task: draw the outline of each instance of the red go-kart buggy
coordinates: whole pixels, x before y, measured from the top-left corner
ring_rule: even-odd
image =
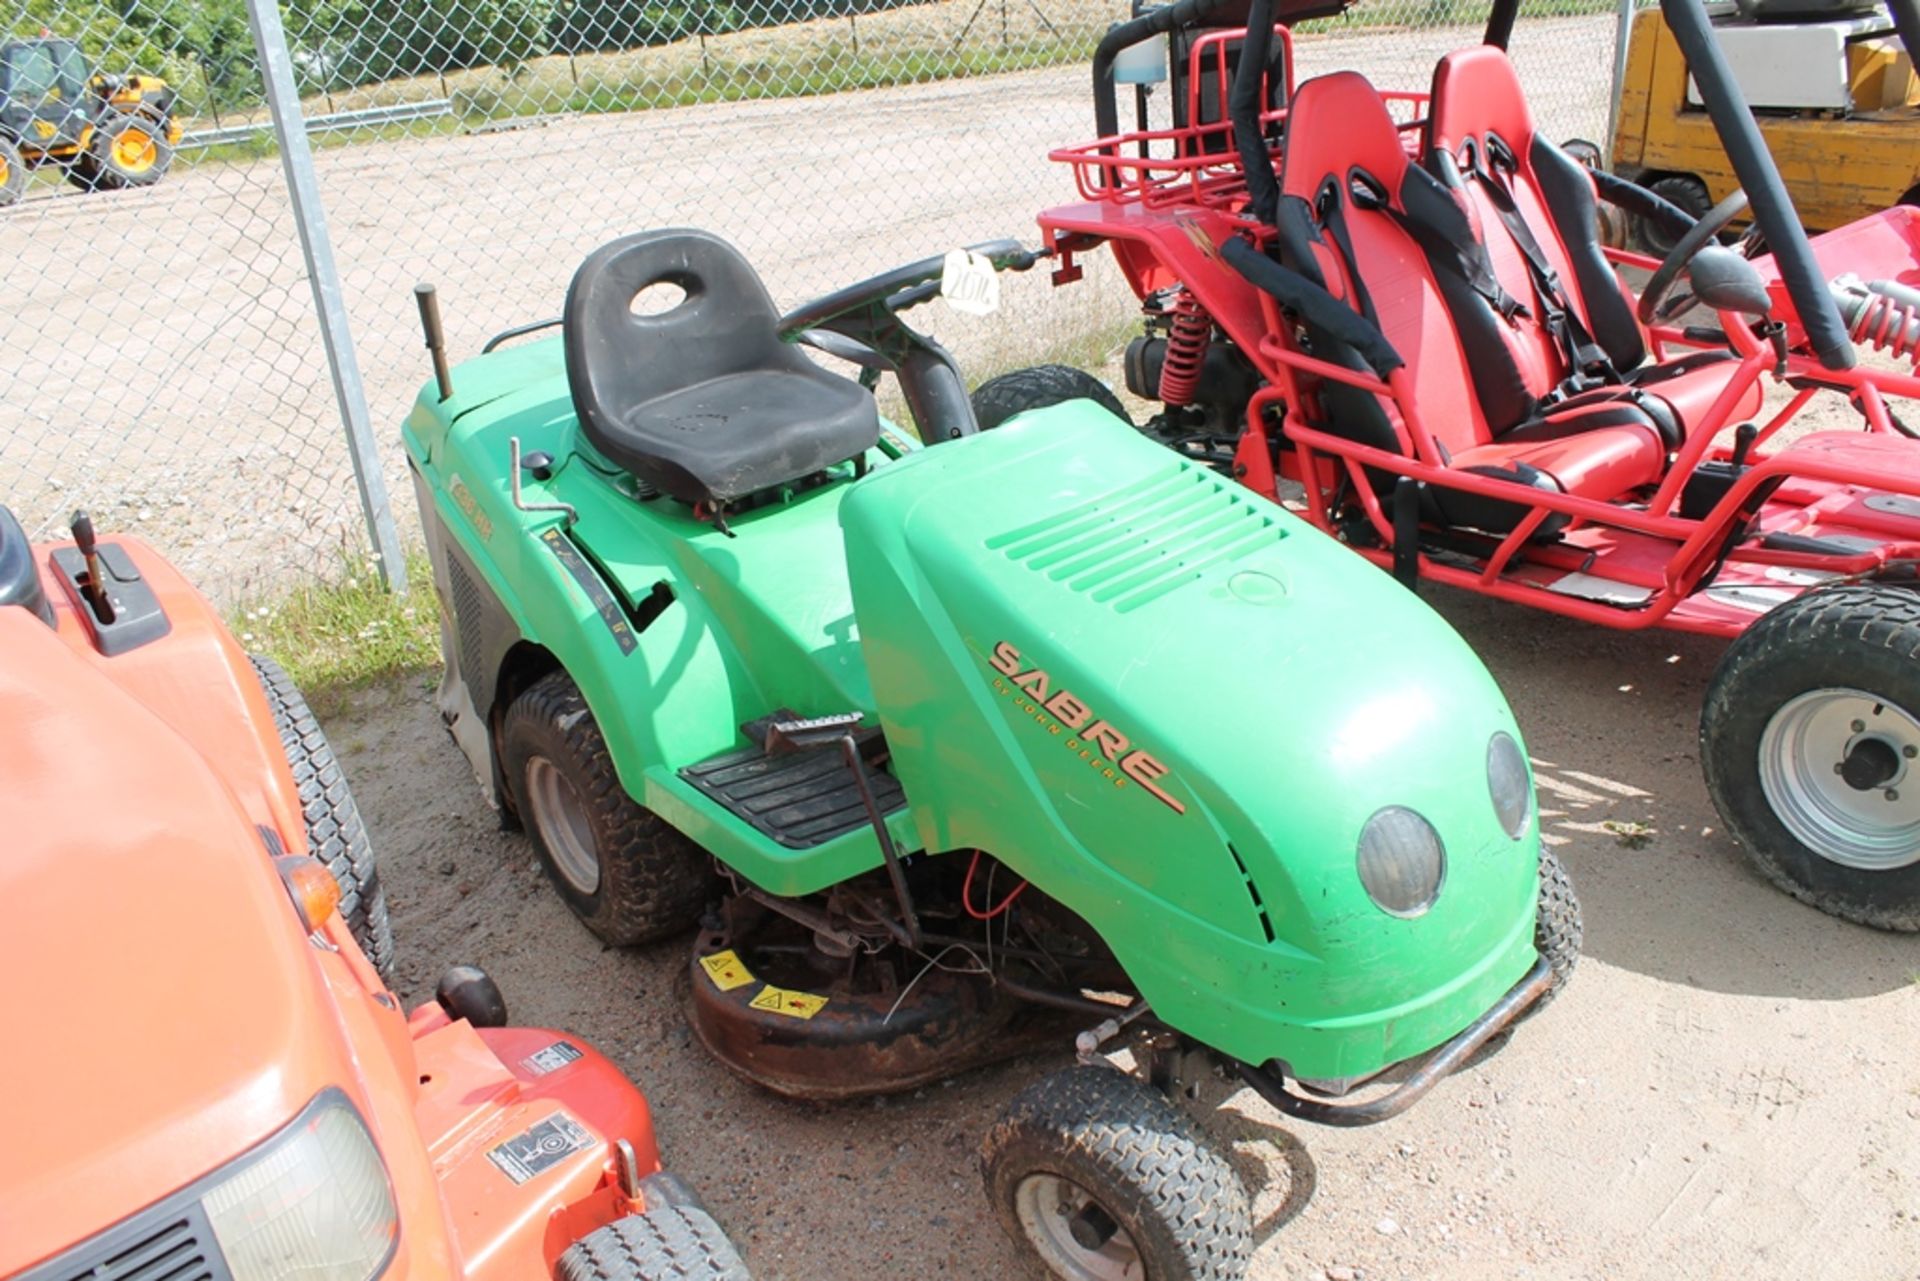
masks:
[[[1078,256],[1106,244],[1144,305],[1147,331],[1127,351],[1128,387],[1163,406],[1145,429],[1291,507],[1412,584],[1430,579],[1620,629],[1664,627],[1734,638],[1707,693],[1701,730],[1706,780],[1726,823],[1765,874],[1789,893],[1833,914],[1885,929],[1920,930],[1920,597],[1920,446],[1890,401],[1920,396],[1920,209],[1895,208],[1808,241],[1694,0],[1662,1],[1751,202],[1750,258],[1718,241],[1747,203],[1739,194],[1696,221],[1654,194],[1581,164],[1539,134],[1504,49],[1516,4],[1498,0],[1483,44],[1442,58],[1427,93],[1382,93],[1351,71],[1294,83],[1290,23],[1340,8],[1335,0],[1184,0],[1113,28],[1095,56],[1097,141],[1052,153],[1073,167],[1082,199],[1040,215],[1060,284],[1079,278]],[[1118,130],[1114,65],[1136,80],[1140,45],[1172,38],[1172,128]],[[1665,223],[1678,240],[1665,262],[1602,248],[1595,223],[1600,200]],[[1818,395],[1846,397],[1864,429],[1797,434],[1788,424]],[[1026,370],[980,393],[988,405],[1049,379]],[[1920,52],[1915,0],[1893,0],[1903,38]],[[1636,298],[1618,267],[1653,271]],[[1763,413],[1769,384],[1789,393],[1775,412]],[[1072,391],[1071,371],[1055,370],[1050,385]]]

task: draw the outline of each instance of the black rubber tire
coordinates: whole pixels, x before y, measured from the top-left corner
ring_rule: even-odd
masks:
[[[1795,837],[1775,813],[1761,784],[1759,755],[1763,733],[1775,713],[1791,700],[1814,689],[1855,689],[1920,715],[1920,590],[1876,584],[1845,584],[1811,591],[1775,608],[1740,634],[1723,657],[1708,688],[1701,715],[1701,755],[1708,790],[1726,826],[1764,877],[1793,897],[1843,919],[1878,928],[1906,932],[1920,931],[1920,863],[1883,871],[1849,868],[1822,856]]]
[[[100,188],[100,168],[97,158],[89,152],[81,152],[66,163],[64,172],[68,183],[81,190],[90,192]]]
[[[971,401],[980,429],[988,431],[1020,413],[1077,399],[1090,399],[1131,426],[1133,422],[1116,394],[1098,378],[1079,368],[1058,364],[1043,364],[1018,370],[989,379],[973,391]]]
[[[340,890],[339,910],[352,935],[384,981],[393,982],[394,939],[374,851],[343,772],[325,736],[297,686],[274,660],[255,654],[250,659],[269,702],[280,741],[298,789],[310,852],[330,869]]]
[[[1643,184],[1650,191],[1661,196],[1697,220],[1710,211],[1714,205],[1710,193],[1702,180],[1691,175],[1668,174]],[[1647,219],[1635,216],[1631,221],[1631,230],[1635,249],[1663,260],[1678,242],[1678,238]]]
[[[23,198],[30,175],[18,147],[8,138],[0,137],[0,209],[17,203]]]
[[[1110,1068],[1076,1065],[1041,1079],[1016,1096],[984,1137],[980,1166],[989,1200],[1007,1233],[1028,1261],[1047,1266],[1020,1223],[1017,1192],[1029,1175],[1049,1175],[1069,1180],[1091,1196],[1133,1241],[1141,1256],[1149,1281],[1237,1281],[1245,1274],[1252,1247],[1251,1209],[1245,1189],[1231,1165],[1164,1094],[1133,1077]]]
[[[1539,858],[1540,888],[1535,934],[1536,951],[1548,960],[1554,976],[1551,985],[1529,1011],[1536,1012],[1544,1008],[1565,988],[1577,966],[1582,951],[1583,923],[1581,909],[1570,878],[1557,856],[1551,849],[1543,847]]]
[[[563,1252],[555,1268],[557,1281],[750,1281],[748,1270],[723,1230],[703,1209],[668,1205],[622,1218],[583,1237]]]
[[[577,686],[565,671],[554,671],[521,693],[507,710],[499,737],[503,770],[515,807],[536,847],[549,880],[573,912],[606,944],[627,946],[656,941],[694,927],[719,887],[711,856],[676,829],[634,801],[622,787],[604,737]],[[554,764],[585,810],[600,877],[593,893],[584,893],[568,881],[545,842],[526,801],[528,764],[537,755]]]
[[[150,186],[160,181],[172,164],[173,150],[165,135],[165,125],[145,115],[120,115],[102,120],[97,127],[89,148],[92,165],[91,186],[96,189],[109,190]],[[121,134],[134,127],[146,134],[155,150],[155,159],[144,171],[125,168],[115,158],[113,142]]]

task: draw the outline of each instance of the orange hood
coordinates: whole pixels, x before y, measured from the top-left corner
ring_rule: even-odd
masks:
[[[0,1163],[0,1276],[46,1257],[208,1172],[284,1125],[325,1083],[349,1079],[350,1064],[307,940],[255,827],[227,787],[187,742],[24,609],[0,607],[0,974],[0,1020],[10,1052],[0,1058],[0,1123],[7,1159]]]

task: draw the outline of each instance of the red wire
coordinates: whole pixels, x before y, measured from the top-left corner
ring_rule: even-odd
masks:
[[[1027,887],[1028,883],[1024,879],[995,907],[984,913],[974,907],[971,900],[971,887],[974,875],[983,852],[975,850],[964,878],[962,890],[962,905],[967,914],[974,919],[984,921],[992,920],[1005,912]]]

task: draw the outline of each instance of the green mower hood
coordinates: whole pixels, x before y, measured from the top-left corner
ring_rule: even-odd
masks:
[[[1095,925],[1161,1016],[1240,1058],[1260,1063],[1284,1043],[1299,1075],[1336,1077],[1369,1070],[1439,1044],[1483,1011],[1531,965],[1539,840],[1530,815],[1518,839],[1504,830],[1488,788],[1489,743],[1499,732],[1519,739],[1510,710],[1485,668],[1443,620],[1387,576],[1275,506],[1148,441],[1085,401],[1032,412],[976,440],[924,450],[861,481],[841,504],[853,593],[872,688],[921,841],[929,850],[987,849]],[[1392,806],[1424,817],[1444,849],[1444,875],[1430,907],[1394,916],[1369,897],[1356,863],[1363,827]]]

